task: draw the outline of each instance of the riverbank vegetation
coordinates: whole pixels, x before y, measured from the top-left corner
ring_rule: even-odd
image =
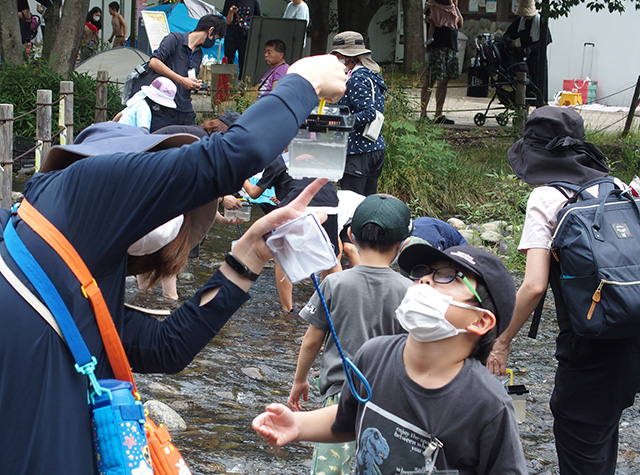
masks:
[[[17,117],[35,109],[38,89],[51,90],[53,102],[59,99],[60,81],[67,80],[74,81],[74,126],[76,134],[94,122],[96,97],[96,80],[85,73],[72,72],[67,79],[54,71],[46,62],[35,60],[17,66],[4,61],[0,65],[0,103],[14,105],[13,116]],[[36,114],[34,113],[15,120],[13,127],[13,135],[34,138],[36,130]],[[117,85],[109,83],[108,88],[107,117],[112,117],[123,108],[121,101],[121,95]],[[57,104],[52,107],[52,124],[58,124],[58,108]]]
[[[519,137],[513,128],[494,130],[472,126],[470,130],[446,129],[415,121],[405,88],[391,86],[387,92],[385,118],[383,132],[387,146],[386,162],[379,184],[379,190],[392,194],[404,200],[410,207],[414,216],[431,216],[446,220],[452,217],[457,217],[468,223],[482,223],[501,219],[513,226],[515,242],[519,242],[519,230],[524,221],[527,199],[532,189],[513,174],[507,159],[507,150]],[[606,132],[592,133],[587,130],[587,140],[596,144],[607,156],[614,174],[627,183],[638,173],[640,158],[640,132],[637,128],[625,138]],[[524,264],[515,251],[512,261],[517,268]]]

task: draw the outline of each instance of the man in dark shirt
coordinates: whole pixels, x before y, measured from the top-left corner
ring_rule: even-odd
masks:
[[[174,81],[179,88],[174,99],[177,105],[176,109],[152,109],[152,117],[151,132],[168,125],[193,125],[195,121],[195,113],[192,106],[190,94],[192,90],[199,90],[203,81],[196,79],[201,63],[203,54],[201,47],[208,48],[214,45],[215,40],[224,37],[227,25],[223,17],[216,15],[204,15],[199,21],[194,31],[187,33],[171,33],[164,38],[156,51],[152,55],[149,66],[153,71]]]
[[[238,54],[239,77],[242,78],[246,46],[251,20],[253,16],[262,16],[260,3],[259,0],[225,0],[222,13],[226,19],[228,27],[228,35],[225,39],[225,56],[229,64],[233,64],[236,53]]]

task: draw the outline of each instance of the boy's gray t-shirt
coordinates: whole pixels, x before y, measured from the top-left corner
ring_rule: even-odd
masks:
[[[432,435],[444,444],[436,461],[436,469],[458,470],[460,475],[524,475],[528,473],[520,439],[512,401],[502,384],[477,359],[467,358],[461,371],[445,386],[435,389],[424,388],[409,377],[403,363],[403,352],[407,339],[406,335],[376,337],[365,344],[353,361],[367,378],[372,390],[372,399],[363,405],[353,397],[347,384],[343,386],[337,414],[331,429],[340,432],[356,432],[356,473],[373,473],[373,465],[383,474],[398,474],[401,468],[407,471],[424,468],[423,452]],[[364,394],[363,384],[354,377],[354,383],[360,394]]]
[[[350,269],[329,275],[321,282],[321,290],[326,302],[341,346],[346,356],[352,359],[363,344],[375,336],[405,333],[395,318],[395,311],[404,297],[407,289],[413,282],[392,269],[358,265]],[[328,333],[321,361],[319,386],[323,399],[339,392],[345,379],[342,367],[342,361],[330,332],[329,325],[317,291],[300,312],[300,316],[310,324]]]

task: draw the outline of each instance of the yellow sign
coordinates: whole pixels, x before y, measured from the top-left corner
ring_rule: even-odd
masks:
[[[170,33],[170,32],[165,12],[147,11],[143,11],[142,14],[144,24],[150,47],[152,52],[158,48],[163,38]]]

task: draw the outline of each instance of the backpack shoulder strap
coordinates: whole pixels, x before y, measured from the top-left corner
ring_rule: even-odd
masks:
[[[585,191],[589,188],[598,185],[598,198],[605,198],[610,192],[619,187],[615,184],[614,177],[608,175],[606,176],[597,178],[589,181],[582,185],[581,191]]]

